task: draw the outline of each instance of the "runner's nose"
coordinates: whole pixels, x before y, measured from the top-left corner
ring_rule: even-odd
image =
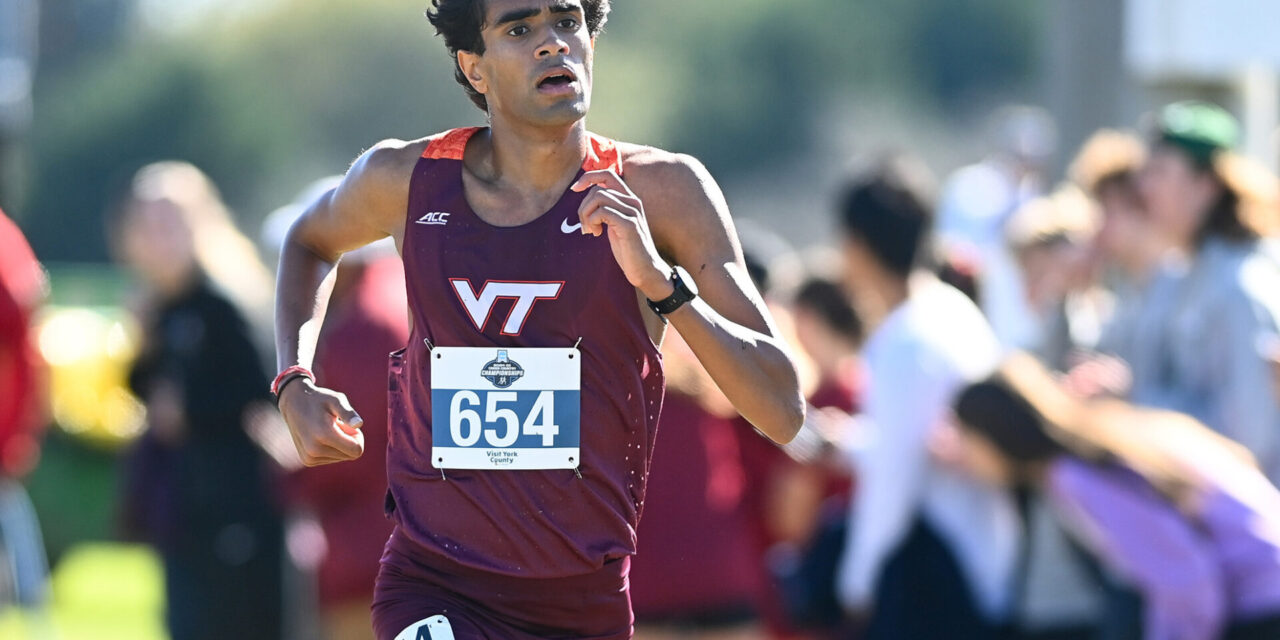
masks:
[[[535,55],[539,58],[543,58],[554,55],[567,55],[569,52],[569,45],[555,31],[551,31],[549,36],[537,49]]]

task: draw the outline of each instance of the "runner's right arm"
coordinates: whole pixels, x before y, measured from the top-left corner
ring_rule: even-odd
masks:
[[[278,371],[298,365],[311,370],[317,341],[329,299],[338,261],[343,253],[392,235],[399,241],[406,213],[409,181],[422,144],[394,140],[381,142],[358,158],[339,185],[312,204],[291,227],[282,243],[277,282],[275,327]],[[279,406],[304,465],[313,466],[358,458],[363,452],[362,420],[343,394],[301,378],[289,382],[280,392]]]

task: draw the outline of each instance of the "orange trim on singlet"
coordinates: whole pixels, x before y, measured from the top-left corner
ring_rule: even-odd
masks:
[[[432,137],[422,155],[425,159],[434,159],[463,160],[466,146],[470,138],[481,129],[479,126],[453,129]],[[582,165],[583,171],[613,170],[621,176],[623,167],[621,156],[615,141],[588,132],[589,143],[586,156]]]
[[[428,159],[436,159],[463,160],[465,148],[470,139],[481,127],[466,127],[449,130],[431,138],[421,157]]]
[[[589,144],[586,157],[583,163],[583,171],[594,171],[612,169],[620,176],[623,172],[623,168],[621,156],[616,144],[613,140],[589,133]]]

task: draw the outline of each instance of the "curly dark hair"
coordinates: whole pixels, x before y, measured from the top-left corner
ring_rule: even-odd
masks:
[[[479,55],[484,53],[485,48],[481,33],[485,25],[486,9],[484,0],[431,0],[431,8],[427,10],[427,18],[444,41],[455,63],[454,75],[457,82],[463,86],[472,102],[481,109],[487,111],[487,102],[484,95],[475,90],[466,77],[457,61],[457,51],[468,51]],[[610,9],[610,0],[581,0],[588,33],[594,38],[603,32]]]

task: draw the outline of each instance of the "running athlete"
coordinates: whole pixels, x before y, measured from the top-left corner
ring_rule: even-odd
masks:
[[[362,454],[361,418],[343,395],[308,372],[334,266],[344,252],[391,235],[404,258],[412,323],[409,345],[391,358],[387,512],[396,526],[384,553],[372,610],[378,639],[630,638],[632,625],[627,582],[664,386],[659,350],[666,323],[673,324],[739,412],[770,438],[787,443],[800,427],[805,413],[794,364],[746,271],[724,198],[708,172],[694,158],[595,136],[583,124],[591,98],[594,45],[609,12],[609,0],[433,0],[428,16],[456,61],[456,78],[488,118],[489,127],[454,130],[415,141],[384,140],[359,158],[338,187],[315,202],[290,230],[282,250],[277,298],[278,402],[299,451],[309,466],[353,459]]]

